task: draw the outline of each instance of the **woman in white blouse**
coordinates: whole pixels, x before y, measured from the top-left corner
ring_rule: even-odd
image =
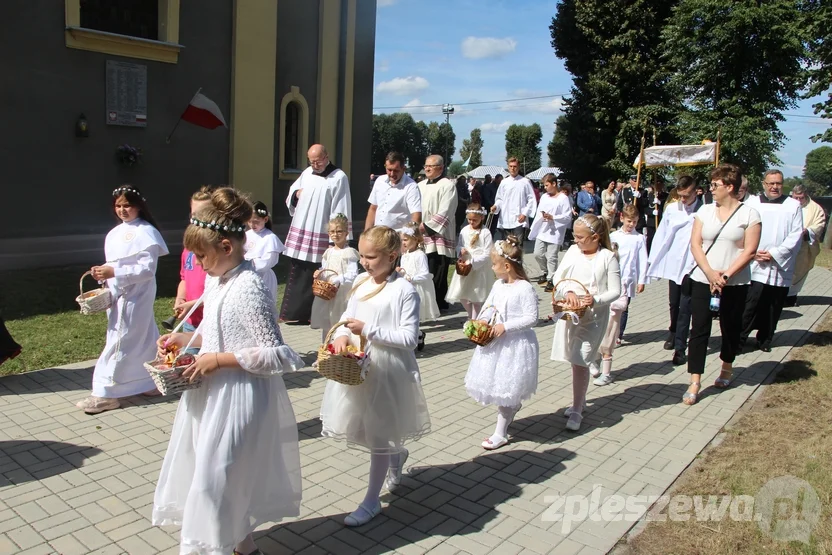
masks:
[[[755,254],[760,240],[761,220],[757,211],[741,203],[738,198],[742,177],[741,171],[736,165],[724,164],[711,171],[711,187],[714,203],[705,205],[696,212],[691,237],[691,252],[697,264],[689,278],[692,318],[688,360],[689,388],[683,396],[683,404],[694,405],[701,390],[701,377],[703,373],[712,324],[711,297],[718,296],[718,309],[722,341],[720,356],[722,363],[721,372],[713,386],[724,390],[730,383],[733,362],[739,351],[743,312],[751,277],[749,265]]]

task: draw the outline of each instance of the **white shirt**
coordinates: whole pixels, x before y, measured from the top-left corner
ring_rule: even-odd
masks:
[[[697,199],[690,207],[680,201],[670,204],[667,208],[654,237],[648,260],[648,281],[659,279],[668,279],[680,285],[684,277],[692,271],[696,263],[690,250],[690,244],[693,222],[696,210],[702,205],[701,199]]]
[[[622,230],[617,230],[610,235],[610,241],[618,246],[617,253],[619,258],[620,274],[622,293],[630,298],[634,298],[637,292],[637,285],[642,285],[646,283],[647,265],[648,256],[646,246],[645,236],[635,231],[627,233]]]
[[[752,281],[779,287],[790,287],[794,276],[795,265],[801,244],[803,231],[803,214],[801,204],[792,198],[786,198],[782,203],[770,202],[761,202],[760,197],[756,195],[749,198],[746,204],[759,212],[762,223],[761,236],[758,251],[768,251],[772,258],[771,262],[758,262],[754,259],[750,265]]]
[[[374,225],[382,225],[398,229],[411,220],[411,213],[422,211],[421,202],[421,196],[416,182],[406,174],[397,184],[391,184],[388,176],[384,175],[377,178],[368,200],[371,205],[378,206],[375,216]]]
[[[744,248],[744,238],[746,229],[761,222],[760,214],[754,208],[742,203],[737,210],[721,231],[723,224],[717,216],[717,204],[706,204],[695,213],[695,218],[701,222],[702,228],[703,251],[708,251],[707,259],[711,269],[724,271],[729,269]],[[740,285],[749,284],[751,280],[751,272],[748,265],[729,279],[727,285]],[[701,283],[709,283],[708,279],[700,268],[696,267],[691,275],[691,279]],[[716,237],[716,243],[708,250]]]
[[[559,245],[563,244],[566,228],[572,223],[572,207],[568,194],[560,193],[553,196],[546,193],[541,198],[529,234],[529,240],[539,239],[547,243]],[[543,219],[543,211],[553,217],[552,221]]]
[[[498,229],[513,229],[519,227],[529,227],[529,221],[534,215],[537,208],[537,203],[531,182],[526,178],[519,175],[515,177],[507,177],[503,179],[498,189],[494,205],[499,216],[498,223]],[[521,214],[527,217],[522,223],[517,220]]]

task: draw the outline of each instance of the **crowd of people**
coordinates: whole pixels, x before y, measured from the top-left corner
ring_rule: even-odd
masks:
[[[493,194],[474,188],[461,213],[459,185],[445,176],[445,162],[438,154],[427,157],[419,183],[406,175],[404,157],[391,151],[368,197],[369,210],[355,250],[350,244],[353,233],[349,181],[320,144],[308,151],[310,165],[291,187],[285,203],[292,220],[284,243],[271,230],[271,210],[231,187],[204,187],[192,195],[174,311],[186,327],[160,337],[153,315],[158,258],[169,253],[140,189],[127,184],[112,191],[113,210],[120,222],[106,237],[105,263],[91,268],[93,277],[107,284],[115,300],[108,314],[107,342],[94,370],[92,394],[77,405],[90,415],[119,408],[121,397],[160,394],[142,363],[175,349],[197,353],[183,376],[203,382],[182,395],[154,497],[153,523],[181,525],[181,552],[259,554],[251,534],[258,525],[300,513],[301,473],[296,420],[281,374],[303,368],[304,362],[283,340],[279,323],[312,326],[337,354],[362,349],[367,353],[365,381],[357,386],[328,381],[321,402],[322,435],[370,453],[366,497],[343,521],[348,527],[366,524],[381,512],[380,492],[397,489],[409,453],[405,445],[429,433],[431,424],[415,351],[425,347],[423,327],[453,303],[462,303],[468,319],[487,324],[489,340],[475,346],[463,385],[475,402],[496,407],[496,427],[481,447],[491,451],[508,443],[510,423],[538,388],[540,301],[534,282],[553,293],[554,327],[550,359],[571,365],[572,402],[565,412],[567,430],[581,429],[590,378],[598,387],[612,383],[613,354],[626,328],[629,302],[654,279],[669,281],[670,334],[664,348],[673,351],[673,364],[687,364],[691,382],[681,401],[690,406],[698,401],[713,317],[719,317],[722,340],[717,388],[730,387],[734,362],[755,329],[758,349],[770,350],[778,319],[793,287],[803,285],[824,226],[823,214],[799,188],[791,199],[782,195],[783,175],[777,169],[766,172],[762,193],[743,200],[743,177],[738,167],[723,163],[711,172],[708,199],[689,176],[679,178],[670,197],[659,187],[642,191],[631,183],[612,184],[598,196],[591,181],[575,193],[552,174],[544,176],[539,197],[514,158]],[[274,268],[281,254],[290,258],[290,273],[279,311]],[[529,276],[523,260],[527,235],[543,275]],[[338,292],[330,298],[312,295],[314,279],[328,281]],[[568,230],[573,244],[561,256]],[[449,266],[456,268],[448,285]],[[486,225],[490,214],[496,230]]]

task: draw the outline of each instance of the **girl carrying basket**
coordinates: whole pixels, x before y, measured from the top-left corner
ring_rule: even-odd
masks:
[[[552,360],[570,363],[572,367],[573,385],[573,404],[566,412],[568,419],[566,428],[572,431],[579,431],[586,402],[586,394],[590,378],[589,365],[597,359],[600,345],[607,328],[611,303],[621,296],[620,270],[618,260],[611,248],[606,221],[594,215],[587,214],[577,219],[573,227],[574,244],[567,252],[554,277],[555,284],[566,278],[574,279],[584,285],[589,291],[588,296],[581,288],[578,294],[572,291],[566,293],[566,308],[573,309],[588,307],[580,317],[578,324],[573,324],[571,320],[559,319],[556,324],[551,355]]]
[[[359,252],[366,274],[357,279],[350,296],[347,308],[340,320],[348,323],[334,334],[333,348],[336,354],[344,351],[348,345],[360,346],[360,335],[367,339],[366,353],[369,358],[366,379],[359,385],[346,385],[333,381],[327,383],[321,407],[322,435],[347,442],[347,446],[370,451],[370,466],[366,496],[357,509],[345,518],[346,526],[359,526],[367,523],[382,511],[379,495],[386,478],[390,491],[399,484],[408,453],[404,445],[408,441],[420,438],[431,430],[428,409],[422,389],[419,370],[414,351],[418,341],[420,300],[413,285],[394,270],[401,247],[399,235],[394,229],[383,226],[374,226],[364,231],[359,240]]]
[[[457,253],[460,263],[471,266],[468,274],[464,276],[454,272],[445,300],[449,303],[460,302],[465,309],[469,319],[473,319],[479,312],[494,282],[494,275],[489,266],[493,243],[490,231],[482,226],[487,213],[479,203],[470,203],[466,210],[466,218],[469,224],[461,230],[457,244]]]

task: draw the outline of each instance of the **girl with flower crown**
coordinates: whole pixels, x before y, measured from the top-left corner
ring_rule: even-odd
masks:
[[[428,259],[423,249],[423,236],[417,223],[410,222],[398,230],[401,242],[401,252],[400,267],[396,268],[398,273],[413,284],[420,298],[420,323],[434,321],[440,316],[433,276],[429,270]],[[421,351],[424,347],[425,333],[420,330],[417,350]]]
[[[523,269],[522,254],[522,239],[509,234],[507,241],[496,241],[490,255],[491,267],[497,278],[478,318],[482,320],[489,320],[496,310],[497,317],[491,331],[493,338],[486,346],[476,346],[465,380],[466,391],[474,400],[484,405],[496,405],[498,410],[497,425],[494,433],[481,444],[484,449],[491,450],[499,448],[508,443],[508,428],[521,406],[522,401],[529,399],[537,390],[539,348],[537,338],[532,328],[538,322],[538,298]]]
[[[278,264],[280,254],[284,249],[284,245],[273,232],[269,211],[263,202],[258,201],[253,204],[253,214],[248,223],[249,229],[246,233],[245,254],[246,260],[250,260],[255,270],[265,283],[270,293],[275,307],[277,302],[278,290],[278,281],[275,273],[272,268]]]
[[[105,240],[105,263],[91,268],[90,272],[93,278],[106,283],[113,297],[113,305],[108,311],[108,324],[106,345],[95,366],[91,395],[75,405],[89,414],[95,414],[120,407],[119,398],[142,394],[158,394],[154,382],[142,364],[155,358],[155,344],[159,334],[153,309],[156,292],[156,272],[158,257],[169,254],[166,245],[140,191],[132,185],[123,185],[112,192],[114,213],[122,222],[109,232]]]
[[[489,268],[490,255],[493,243],[490,231],[483,227],[483,221],[487,213],[479,203],[470,203],[466,210],[466,218],[469,224],[461,230],[457,244],[458,264],[470,265],[471,269],[467,275],[463,276],[455,271],[445,299],[449,303],[460,302],[467,312],[469,319],[473,319],[479,312],[494,282],[493,272]]]
[[[555,284],[564,279],[570,278],[579,282],[587,288],[589,295],[577,285],[565,292],[566,308],[571,309],[587,307],[576,324],[572,318],[557,320],[551,356],[552,360],[570,363],[572,367],[573,385],[573,405],[565,412],[568,419],[566,426],[567,430],[576,431],[580,429],[590,376],[589,367],[598,357],[599,349],[607,328],[611,303],[621,296],[621,284],[618,258],[612,250],[606,220],[590,213],[577,218],[573,226],[574,245],[568,250],[553,279]]]

